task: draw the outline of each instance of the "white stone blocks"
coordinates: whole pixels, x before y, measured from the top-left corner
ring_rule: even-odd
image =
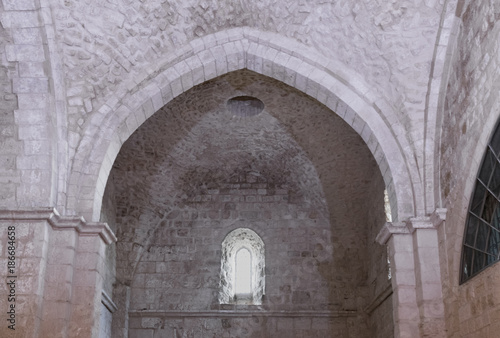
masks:
[[[185,62],[187,61],[182,61],[177,63],[176,63],[173,68],[180,77],[181,86],[182,86],[181,92],[187,91],[189,89],[193,87],[193,80],[192,73],[190,65]]]
[[[35,11],[10,11],[1,13],[1,17],[0,19],[3,27],[8,28],[22,28],[35,27],[39,27],[40,25],[38,18],[38,13]]]
[[[208,50],[205,55],[209,57],[209,60],[208,58],[201,60],[203,65],[204,77],[205,81],[211,80],[217,76],[216,67],[216,63],[211,54]]]
[[[193,86],[200,84],[205,80],[203,68],[203,65],[198,55],[195,55],[185,60],[186,63],[191,70]]]
[[[26,110],[39,109],[44,109],[48,107],[48,103],[49,97],[47,94],[37,94],[17,93],[19,109],[21,110],[28,109]]]
[[[2,0],[4,10],[9,11],[25,11],[36,10],[38,6],[37,5],[35,0]]]
[[[21,170],[41,169],[50,170],[52,167],[49,157],[40,155],[35,155],[33,156],[28,156],[18,157],[16,163],[17,168]]]
[[[48,93],[48,78],[29,78],[23,77],[25,78],[13,78],[13,93]]]
[[[42,30],[39,28],[30,27],[26,28],[14,28],[12,32],[13,37],[15,45],[41,45],[43,41],[42,40]]]
[[[43,47],[42,45],[6,45],[6,56],[8,61],[17,62],[15,61],[26,62],[40,62],[45,61],[45,57]]]
[[[289,85],[293,84],[293,82],[287,81],[287,75],[285,70],[291,58],[291,55],[286,53],[280,52],[278,52],[278,53],[274,59],[273,64],[273,77],[278,80],[283,82]]]

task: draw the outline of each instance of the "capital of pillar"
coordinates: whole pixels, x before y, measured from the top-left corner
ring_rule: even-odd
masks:
[[[393,302],[395,318],[395,337],[402,337],[409,333],[408,337],[421,336],[444,336],[445,331],[444,320],[444,306],[442,292],[441,270],[438,231],[446,218],[446,209],[437,209],[430,215],[411,218],[404,222],[386,223],[376,237],[378,243],[388,246],[391,263],[392,281],[394,293]],[[410,312],[413,316],[404,316]]]
[[[386,222],[376,237],[377,242],[382,245],[386,245],[391,237],[394,235],[411,235],[418,229],[433,229],[437,230],[446,219],[447,208],[437,208],[433,213],[427,216],[422,216],[411,218],[406,221],[400,222]]]

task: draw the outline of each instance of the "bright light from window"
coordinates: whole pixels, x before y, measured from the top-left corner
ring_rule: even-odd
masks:
[[[392,222],[392,219],[391,208],[388,193],[387,189],[385,189],[384,192],[384,204],[385,208],[386,220],[388,222]]]
[[[251,255],[248,249],[242,247],[237,253],[235,258],[236,262],[235,271],[235,294],[251,294],[251,278],[252,274],[251,261]]]

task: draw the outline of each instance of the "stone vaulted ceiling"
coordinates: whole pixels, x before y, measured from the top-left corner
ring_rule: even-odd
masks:
[[[245,70],[231,73],[193,88],[172,101],[154,115],[135,132],[124,145],[114,165],[111,175],[116,193],[118,224],[117,234],[124,242],[139,243],[146,248],[160,221],[170,213],[178,213],[195,202],[203,202],[212,189],[222,189],[239,182],[239,177],[248,177],[255,182],[265,182],[270,189],[286,189],[289,203],[299,203],[306,210],[313,208],[316,214],[305,217],[317,217],[334,223],[341,228],[343,224],[366,224],[366,205],[375,198],[367,193],[376,182],[383,182],[376,163],[362,139],[336,115],[313,99],[275,80]],[[243,95],[259,98],[266,105],[260,114],[249,117],[235,116],[227,107],[226,100]],[[364,240],[362,235],[351,240],[357,245]],[[383,206],[383,196],[379,195],[380,210]]]
[[[53,6],[56,22],[58,44],[62,54],[70,106],[71,129],[77,130],[89,114],[105,102],[106,96],[128,80],[139,78],[144,71],[178,48],[197,38],[232,27],[251,27],[263,31],[275,33],[312,47],[332,60],[361,74],[363,79],[376,93],[392,103],[392,109],[403,114],[397,119],[406,127],[413,141],[423,139],[422,130],[410,122],[422,119],[436,39],[443,7],[439,1],[397,1],[375,0],[351,1],[300,1],[296,0],[280,1],[271,0],[261,1],[150,1],[144,2],[125,0],[93,1],[62,0]]]

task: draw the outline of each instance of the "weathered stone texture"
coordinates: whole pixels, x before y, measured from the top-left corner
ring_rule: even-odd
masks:
[[[386,220],[386,214],[378,204],[370,204],[366,221],[368,228],[367,240],[367,245],[366,249],[368,254],[366,259],[368,263],[367,276],[367,297],[368,301],[365,305],[365,310],[369,315],[370,332],[372,337],[394,337],[392,288],[391,281],[389,277],[391,269],[386,245],[379,245],[375,240]],[[373,180],[370,187],[367,189],[367,193],[377,196],[382,196],[384,189],[384,183],[377,180]]]
[[[462,20],[458,33],[456,50],[453,56],[452,65],[445,101],[441,143],[441,168],[440,175],[442,195],[448,210],[449,219],[442,237],[442,244],[446,246],[446,256],[448,260],[440,263],[448,269],[442,272],[444,279],[448,336],[453,337],[497,337],[498,329],[500,303],[491,290],[499,289],[500,281],[498,276],[499,266],[493,266],[462,286],[458,286],[461,246],[468,205],[475,182],[475,178],[491,132],[495,127],[500,107],[500,97],[496,88],[500,80],[499,45],[500,31],[498,3],[492,1],[471,1],[465,3],[459,14]]]
[[[40,305],[44,299],[52,296],[44,293],[45,276],[47,261],[47,252],[49,240],[48,226],[46,222],[14,222],[3,219],[0,222],[0,236],[1,244],[0,261],[6,273],[9,254],[8,247],[8,233],[14,233],[15,241],[15,266],[13,270],[17,278],[7,278],[12,274],[2,273],[2,282],[0,286],[0,293],[5,296],[0,297],[0,306],[4,309],[8,309],[13,303],[15,312],[14,318],[15,330],[8,329],[6,323],[9,315],[2,313],[2,319],[5,323],[0,328],[1,337],[12,338],[22,336],[34,336],[39,328],[42,313]],[[8,302],[7,295],[11,293],[8,283],[14,279],[14,301]],[[13,230],[9,226],[14,226]]]
[[[338,63],[361,74],[374,91],[391,102],[393,110],[404,112],[396,123],[405,125],[408,130],[407,136],[415,143],[415,150],[421,152],[421,142],[423,138],[420,121],[423,117],[426,92],[442,6],[440,2],[429,2],[425,4],[419,1],[394,2],[374,1],[361,2],[343,1],[336,2],[270,1],[251,2],[243,1],[151,1],[147,3],[124,0],[111,2],[89,1],[60,1],[52,4],[57,28],[57,37],[65,68],[69,110],[72,130],[79,131],[78,121],[101,106],[108,95],[132,82],[139,83],[156,68],[150,65],[163,63],[163,58],[194,39],[235,27],[252,27],[264,32],[276,33],[314,48]]]
[[[102,326],[103,335],[138,337],[220,336],[293,337],[369,337],[442,336],[442,298],[445,302],[447,337],[497,337],[500,329],[499,267],[494,265],[460,287],[458,281],[461,247],[468,202],[487,141],[499,115],[500,51],[500,8],[496,0],[233,1],[131,0],[1,0],[0,5],[0,210],[8,214],[23,205],[23,219],[4,217],[0,225],[0,264],[7,265],[5,226],[12,223],[18,228],[19,296],[19,336],[97,336],[102,290],[113,296],[118,306],[112,325]],[[221,245],[224,236],[236,227],[251,227],[261,235],[266,247],[266,294],[261,308],[218,303]],[[74,229],[79,217],[32,216],[38,206],[57,206],[64,214],[89,216],[108,223],[121,240],[105,247],[96,236],[91,240]],[[389,239],[393,264],[400,270],[387,280],[387,249],[374,241],[383,226],[383,187],[389,191],[401,237]],[[265,104],[261,114],[230,114],[226,100],[239,95],[255,96]],[[441,206],[448,208],[448,221],[435,231],[431,212]],[[0,309],[5,317],[6,300],[0,297]],[[56,229],[57,219],[72,230]],[[246,70],[225,74],[246,67],[276,80]],[[426,223],[422,229],[413,228],[413,222]],[[0,336],[13,335],[1,326]],[[102,319],[109,324],[109,312]]]
[[[7,60],[6,50],[7,46],[13,42],[12,30],[0,24],[0,183],[1,187],[0,192],[0,206],[5,207],[12,207],[16,205],[16,190],[20,183],[21,179],[16,163],[17,155],[22,151],[23,147],[22,143],[18,140],[18,129],[15,120],[14,111],[18,108],[17,98],[14,92],[11,79],[16,74],[17,70],[16,64]],[[4,10],[2,2],[0,4],[0,14]]]
[[[113,169],[113,182],[116,193],[118,232],[120,240],[117,244],[117,282],[131,284],[130,311],[154,310],[159,311],[206,311],[224,309],[218,302],[222,240],[232,230],[239,227],[247,227],[257,232],[265,243],[266,267],[266,291],[263,303],[265,311],[353,311],[359,314],[333,330],[351,330],[350,336],[367,336],[368,325],[362,313],[369,300],[367,280],[369,266],[375,269],[372,278],[387,274],[384,248],[373,242],[372,247],[379,255],[370,255],[366,246],[369,226],[376,232],[384,222],[383,205],[383,182],[374,160],[363,141],[340,119],[315,101],[280,83],[249,71],[238,71],[196,87],[175,99],[154,115],[129,138],[118,156]],[[258,97],[265,105],[264,111],[256,116],[244,117],[232,115],[226,106],[226,100],[241,95]],[[375,298],[380,290],[372,290],[370,296]]]
[[[227,338],[234,337],[270,338],[278,337],[282,338],[305,337],[361,337],[359,330],[355,325],[356,318],[316,318],[304,317],[288,318],[284,316],[261,316],[257,314],[250,317],[204,318],[184,318],[150,317],[144,316],[131,318],[131,326],[129,337],[133,338],[152,337],[207,337],[214,335]]]
[[[101,213],[101,222],[107,223],[112,231],[116,233],[117,226],[116,221],[116,210],[115,191],[112,177],[107,183],[104,196],[103,197],[103,203]],[[116,244],[112,243],[106,247],[105,260],[106,266],[104,280],[104,291],[109,295],[113,295],[113,286],[115,282],[116,274]]]

